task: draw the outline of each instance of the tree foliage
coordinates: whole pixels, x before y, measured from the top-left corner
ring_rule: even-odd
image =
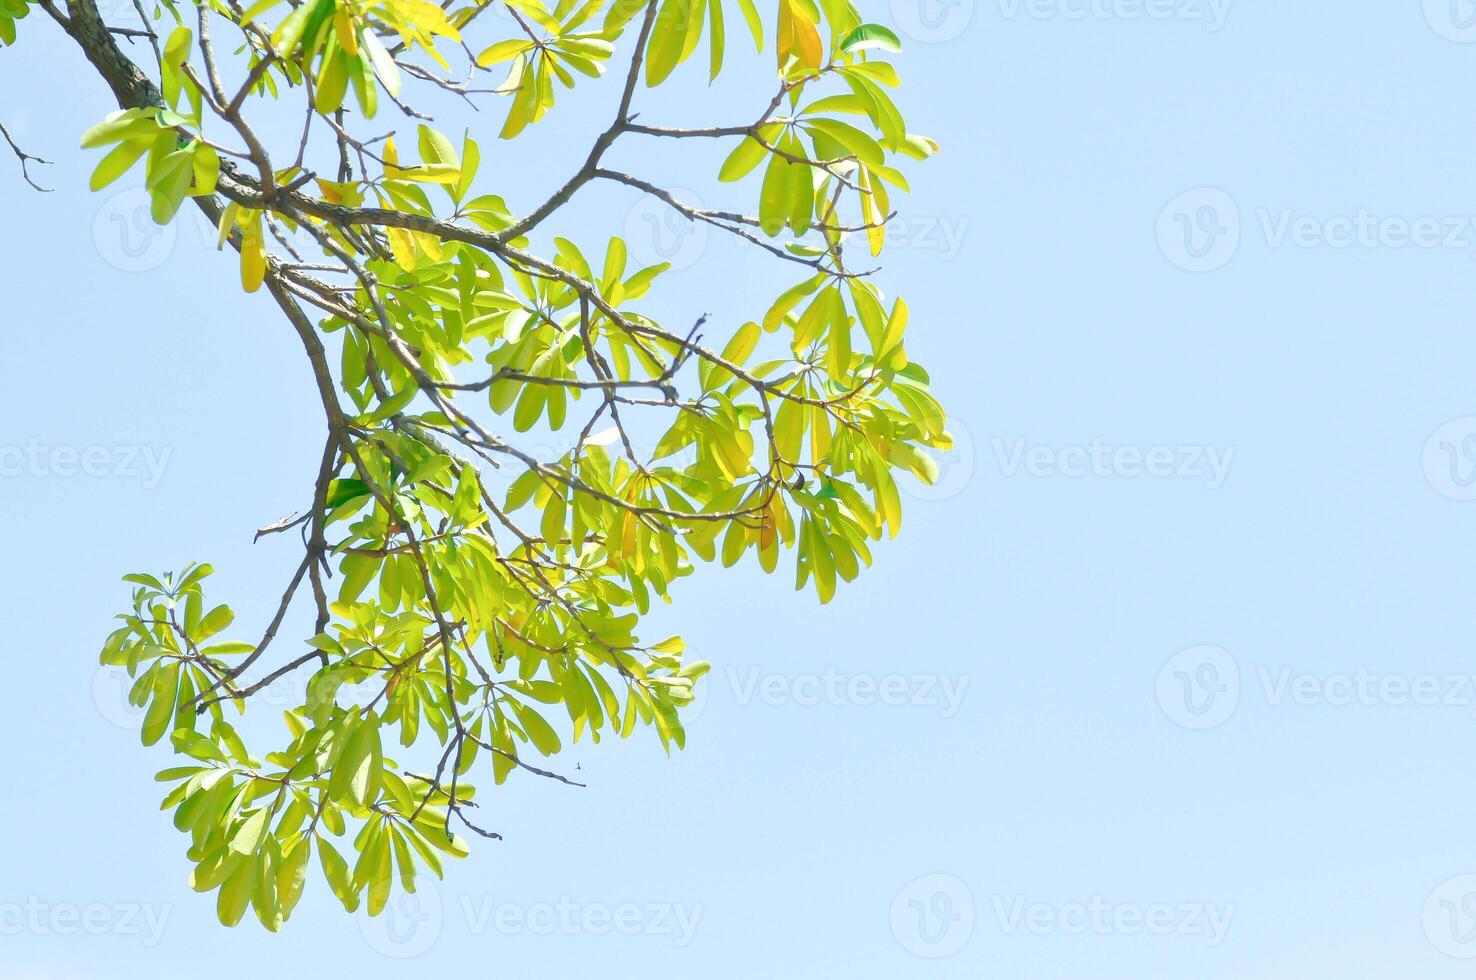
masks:
[[[897,472],[934,477],[926,447],[947,447],[944,414],[903,344],[909,309],[848,263],[848,245],[881,253],[902,158],[925,159],[937,146],[908,130],[894,102],[896,37],[843,0],[700,0],[232,0],[167,1],[141,26],[106,25],[92,0],[0,0],[0,41],[12,43],[28,12],[45,14],[78,45],[121,106],[81,138],[97,155],[94,190],[141,169],[159,223],[190,202],[218,224],[221,247],[236,252],[244,291],[267,290],[302,341],[327,419],[320,465],[300,515],[260,532],[301,535],[303,555],[262,637],[239,640],[230,607],[205,600],[210,566],[131,576],[132,604],[101,656],[132,674],[145,745],[167,740],[180,762],[159,774],[176,827],[189,836],[193,887],[217,893],[219,920],[233,926],[250,910],[272,931],[292,914],[314,858],[345,908],[380,911],[392,892],[469,850],[459,832],[498,836],[475,823],[473,778],[499,784],[519,773],[569,781],[541,766],[566,743],[652,729],[668,751],[685,743],[681,714],[707,664],[685,660],[682,639],[641,639],[641,617],[700,561],[778,568],[781,550],[793,552],[796,585],[827,601],[901,525]],[[642,307],[667,267],[633,268],[620,237],[598,244],[553,220],[584,185],[623,183],[771,254],[794,271],[793,285],[755,309],[663,325]],[[600,79],[620,59],[616,116],[558,192],[518,218],[483,169],[478,140],[439,132],[411,104],[415,91],[504,101],[495,139],[510,140],[556,113],[558,90]],[[722,70],[734,15],[778,72],[752,123],[681,130],[637,123],[633,106],[640,85],[697,84],[675,70],[703,52],[709,79]],[[754,213],[705,210],[603,160],[620,139],[721,141],[731,149],[715,178],[744,186]],[[271,683],[287,675],[307,678],[303,703],[285,712],[286,735],[270,752],[249,748],[231,720]],[[304,647],[270,668],[267,653],[299,592],[310,595],[317,622]],[[540,459],[518,435],[558,429],[578,434],[562,456]],[[489,466],[517,473],[503,495],[483,485]],[[369,121],[392,113],[402,124],[385,137],[368,136]],[[636,426],[660,434],[651,451],[636,450]],[[267,130],[301,134],[271,147]],[[502,2],[510,20],[482,16]]]

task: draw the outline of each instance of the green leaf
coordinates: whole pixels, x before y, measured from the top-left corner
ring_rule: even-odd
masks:
[[[441,133],[422,124],[418,128],[418,145],[422,160],[427,164],[441,166],[459,174],[461,165],[456,152],[450,141]]]
[[[896,53],[901,52],[901,41],[894,32],[880,25],[867,23],[854,28],[840,43],[840,49],[848,53],[853,53],[866,50],[880,50]]]
[[[199,625],[199,630],[196,640],[202,641],[218,633],[228,627],[234,621],[234,612],[227,606],[221,605],[212,609],[202,620]]]
[[[318,112],[329,115],[341,107],[349,81],[349,68],[347,54],[340,48],[334,47],[331,55],[325,57],[316,80],[316,88],[314,96],[314,105]]]
[[[357,911],[359,903],[358,891],[353,886],[347,863],[326,838],[319,837],[318,846],[321,867],[332,892],[349,912]]]
[[[537,749],[546,757],[555,754],[560,750],[561,742],[556,732],[540,714],[532,709],[513,701],[512,703],[519,722]]]
[[[141,737],[144,745],[152,745],[158,742],[169,728],[174,715],[179,690],[180,666],[178,662],[171,662],[162,666],[155,675],[150,702],[141,727]]]
[[[330,511],[349,501],[370,495],[371,491],[367,484],[356,478],[343,478],[331,480],[326,494],[325,505]]]
[[[306,870],[312,849],[312,839],[302,837],[289,847],[284,849],[284,855],[277,871],[277,895],[284,917],[289,917],[299,900],[305,888]]]
[[[240,19],[240,24],[249,24],[255,21],[259,16],[272,8],[283,0],[257,0],[257,2],[246,8]]]
[[[762,52],[764,44],[764,32],[762,22],[755,5],[754,0],[738,0],[739,5],[754,41],[756,51]]]
[[[694,0],[662,0],[653,28],[652,35],[646,55],[646,83],[648,87],[655,87],[665,80],[680,61],[686,41],[688,16]],[[695,0],[699,5],[706,0]]]
[[[392,57],[374,32],[367,28],[360,33],[360,41],[363,50],[367,55],[374,72],[389,94],[396,97],[400,94],[402,81],[399,69]]]
[[[765,145],[752,136],[746,136],[725,160],[719,171],[719,181],[730,182],[738,180],[753,170],[769,152]],[[765,135],[763,130],[760,135]]]
[[[352,798],[362,806],[369,806],[378,799],[383,773],[383,759],[378,716],[372,711],[357,727],[339,765],[347,765],[349,773],[348,790]]]
[[[93,172],[89,182],[90,190],[97,191],[110,184],[129,170],[149,148],[149,141],[135,139],[121,142],[102,158]]]
[[[723,61],[726,36],[723,13],[722,0],[707,0],[708,15],[711,22],[710,37],[710,54],[709,77],[710,81],[716,79],[720,72]]]
[[[252,812],[231,837],[229,849],[235,854],[254,854],[266,838],[269,829],[271,813],[268,808],[263,807]]]
[[[761,230],[770,237],[777,235],[783,228],[788,220],[791,207],[790,197],[792,186],[789,173],[790,165],[782,158],[776,155],[771,158],[766,170],[760,194],[759,217]]]
[[[234,868],[220,887],[217,905],[217,914],[220,922],[227,927],[233,927],[239,923],[251,901],[256,882],[257,862],[249,858],[237,855],[229,859]]]
[[[100,123],[88,129],[83,135],[80,145],[84,148],[92,148],[127,139],[146,137],[151,139],[157,136],[160,128],[156,119],[158,109],[134,109],[111,113]]]
[[[221,167],[219,155],[214,148],[204,143],[197,143],[191,154],[193,175],[193,185],[191,193],[196,196],[214,193],[217,185]]]
[[[189,55],[194,40],[190,28],[179,26],[172,31],[165,42],[162,55],[162,91],[165,99],[171,106],[177,103],[181,85],[181,67]]]
[[[670,637],[652,646],[651,649],[655,652],[663,654],[679,654],[683,652],[685,648],[685,643],[680,635]]]
[[[879,143],[869,135],[853,126],[837,120],[822,118],[811,118],[806,120],[805,127],[811,131],[821,133],[837,142],[862,163],[871,168],[878,168],[885,164],[885,152]]]

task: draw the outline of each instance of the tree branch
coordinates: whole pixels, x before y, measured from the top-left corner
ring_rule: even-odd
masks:
[[[41,158],[24,152],[13,139],[4,124],[0,124],[0,135],[10,147],[19,160],[21,166],[23,178],[31,187],[40,192],[50,192],[51,189],[40,186],[30,175],[28,167],[29,162],[34,162],[48,166],[50,162]]]

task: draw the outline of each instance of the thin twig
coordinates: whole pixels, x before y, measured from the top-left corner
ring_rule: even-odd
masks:
[[[30,175],[28,166],[30,162],[46,165],[51,165],[49,161],[23,151],[14,140],[4,124],[0,124],[0,134],[20,161],[23,178],[31,187],[40,192],[49,193],[52,189],[40,186]]]

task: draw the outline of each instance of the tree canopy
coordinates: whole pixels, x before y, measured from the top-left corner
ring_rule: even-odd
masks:
[[[129,699],[143,710],[142,742],[172,745],[178,764],[159,773],[176,828],[188,835],[193,888],[217,894],[219,920],[233,926],[250,910],[271,931],[292,915],[314,859],[344,907],[378,913],[393,892],[470,850],[462,835],[499,836],[477,820],[474,784],[525,776],[571,781],[548,761],[567,742],[652,729],[668,751],[685,743],[682,712],[708,665],[686,659],[681,638],[642,638],[642,616],[699,563],[753,561],[770,573],[790,551],[796,585],[824,601],[871,562],[873,544],[901,527],[898,473],[935,477],[927,448],[948,448],[944,413],[904,346],[908,305],[884,294],[867,264],[884,249],[902,162],[935,153],[931,139],[909,132],[893,98],[898,37],[842,0],[208,0],[169,0],[110,24],[91,0],[0,0],[0,43],[28,43],[51,22],[69,37],[120,105],[81,137],[97,157],[93,190],[141,169],[157,223],[196,206],[218,226],[220,247],[234,252],[245,292],[266,290],[302,344],[324,412],[322,459],[303,492],[301,512],[257,534],[301,538],[302,556],[266,629],[242,637],[229,606],[206,601],[210,565],[128,576],[133,600],[101,654],[136,678]],[[633,267],[623,239],[591,240],[586,222],[558,224],[562,209],[591,182],[621,183],[769,254],[794,277],[774,301],[662,323],[644,308],[667,266]],[[545,202],[518,216],[482,167],[479,140],[512,140],[555,116],[559,89],[598,83],[617,62],[618,107],[571,175]],[[689,130],[636,122],[641,85],[699,85],[722,71],[733,26],[776,70],[773,90],[756,93],[750,122]],[[757,201],[744,211],[708,210],[604,159],[619,140],[720,141],[730,149],[716,176]],[[276,745],[247,746],[238,718],[273,681],[289,675],[307,678]],[[422,95],[506,104],[496,121],[447,134],[416,108]],[[296,598],[312,606],[314,630],[295,651],[277,636]],[[547,459],[528,447],[535,431],[577,432],[568,451]],[[490,467],[516,474],[504,494],[486,487]],[[36,159],[12,143],[28,179]],[[659,434],[642,452],[635,430]]]

